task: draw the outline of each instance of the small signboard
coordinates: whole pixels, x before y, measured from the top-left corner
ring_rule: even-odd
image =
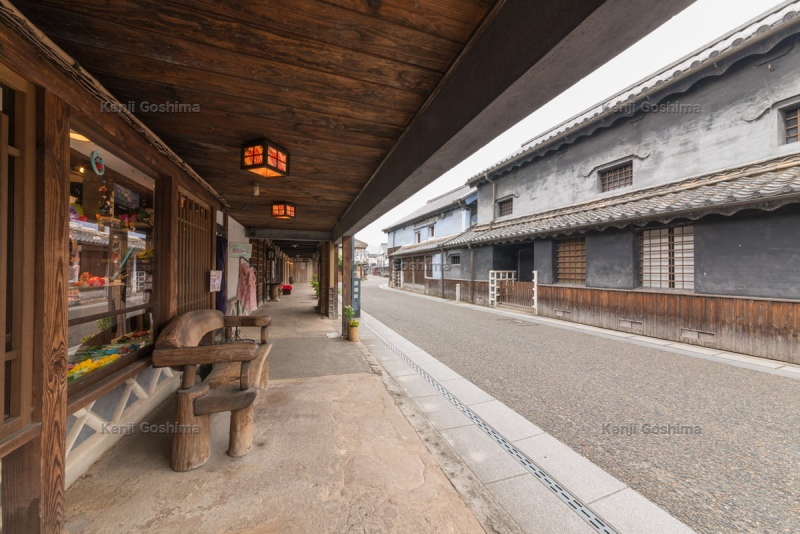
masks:
[[[210,292],[217,292],[221,290],[221,284],[223,275],[223,271],[217,270],[211,270],[210,273]]]
[[[252,244],[248,243],[241,243],[231,242],[229,249],[229,257],[234,258],[240,258],[250,259],[252,254]]]
[[[361,279],[353,276],[352,281],[353,281],[352,286],[352,308],[354,311],[354,317],[358,318],[360,315],[361,304],[360,297]]]

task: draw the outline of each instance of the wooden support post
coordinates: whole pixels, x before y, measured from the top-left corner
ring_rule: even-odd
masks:
[[[229,443],[228,455],[232,457],[240,457],[246,454],[252,450],[254,429],[253,425],[254,409],[253,402],[247,408],[231,411]]]
[[[63,531],[65,511],[65,486],[67,371],[67,318],[69,170],[70,159],[69,136],[69,105],[50,92],[40,89],[36,96],[36,209],[31,220],[36,222],[34,307],[37,311],[34,318],[33,420],[41,422],[41,434],[4,458],[2,463],[3,479],[3,533],[50,533]]]
[[[156,286],[158,306],[157,321],[157,331],[164,327],[177,314],[178,266],[178,231],[179,227],[178,218],[179,202],[178,179],[169,175],[164,175],[157,180],[155,200],[156,206],[156,214],[157,266],[156,276],[158,282]]]
[[[337,296],[336,301],[333,307],[334,312],[333,319],[338,319],[338,294],[339,280],[338,257],[337,261],[334,267],[334,276],[333,287],[337,289],[336,294]],[[339,247],[335,245],[334,247],[336,251],[334,255],[336,258],[339,253]]]
[[[353,243],[353,236],[342,236],[342,276],[343,280],[342,287],[342,309],[352,305],[352,291]],[[343,312],[342,319],[342,336],[347,337],[349,329],[349,324],[346,316]]]

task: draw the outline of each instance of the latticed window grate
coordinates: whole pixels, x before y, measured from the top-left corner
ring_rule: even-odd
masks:
[[[433,277],[433,261],[431,256],[426,256],[425,259],[425,275],[428,279]]]
[[[694,235],[692,226],[643,231],[641,239],[641,272],[642,286],[654,288],[694,289]]]
[[[559,241],[557,248],[557,265],[558,281],[568,283],[585,284],[586,278],[586,263],[585,238],[576,238]]]
[[[461,259],[460,255],[451,255],[450,257],[450,261],[451,265],[460,265],[461,263]]]
[[[632,164],[628,164],[617,168],[601,172],[601,184],[603,192],[609,191],[633,185],[633,179]]]
[[[798,134],[798,125],[800,121],[800,107],[786,113],[785,123],[786,131],[786,143],[798,142],[799,139]]]
[[[498,202],[498,216],[501,217],[511,215],[513,212],[513,197],[505,200]]]

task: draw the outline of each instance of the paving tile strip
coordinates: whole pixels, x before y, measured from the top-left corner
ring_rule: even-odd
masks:
[[[401,351],[368,324],[364,325],[416,372],[442,394],[450,402],[534,476],[546,487],[557,496],[596,531],[602,534],[620,534],[612,526],[566,489],[548,473],[519,450],[508,440],[467,407]]]

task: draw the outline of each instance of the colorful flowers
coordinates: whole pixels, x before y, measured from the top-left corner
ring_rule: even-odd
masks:
[[[74,380],[88,373],[111,363],[119,358],[120,354],[116,353],[114,354],[108,355],[96,360],[92,360],[90,357],[84,360],[68,369],[68,381]]]

